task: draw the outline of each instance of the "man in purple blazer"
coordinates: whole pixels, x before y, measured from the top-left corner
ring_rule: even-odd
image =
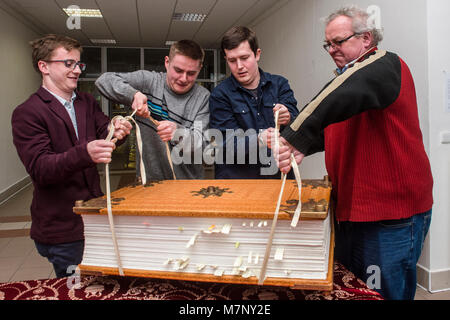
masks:
[[[79,61],[82,50],[79,42],[68,37],[56,35],[48,35],[30,43],[32,47],[32,56],[34,68],[42,75],[42,86],[23,103],[14,110],[12,117],[12,128],[13,138],[18,154],[33,182],[34,192],[31,207],[32,224],[30,234],[36,245],[38,252],[52,263],[57,277],[64,277],[70,274],[67,268],[80,264],[83,255],[84,241],[83,223],[81,217],[75,214],[72,209],[76,200],[86,200],[102,195],[98,171],[96,167],[97,163],[109,163],[115,144],[104,140],[107,135],[110,120],[101,110],[94,97],[89,94],[76,91],[78,78],[87,65]],[[126,121],[117,120],[114,124],[115,130],[114,137],[120,140],[130,133],[131,124]]]

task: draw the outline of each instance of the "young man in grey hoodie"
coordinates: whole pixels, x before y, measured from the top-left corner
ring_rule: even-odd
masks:
[[[204,51],[198,44],[190,40],[180,40],[171,46],[169,56],[165,57],[166,73],[144,70],[128,73],[118,73],[108,72],[99,77],[96,82],[96,86],[103,95],[110,100],[129,106],[136,111],[136,120],[140,128],[143,145],[143,160],[148,181],[174,179],[172,169],[167,157],[165,142],[168,142],[173,161],[173,168],[176,179],[202,179],[204,175],[202,162],[203,132],[207,129],[209,122],[209,91],[196,83],[197,78],[202,67],[204,56]],[[150,114],[159,124],[154,124],[149,118]],[[137,174],[140,175],[139,166],[137,165]]]

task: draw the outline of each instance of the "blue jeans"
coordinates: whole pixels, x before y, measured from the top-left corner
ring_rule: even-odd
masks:
[[[35,245],[40,255],[47,258],[53,265],[55,272],[57,278],[61,278],[69,276],[76,270],[73,269],[70,273],[68,268],[72,266],[76,266],[80,264],[82,260],[84,249],[84,240],[74,242],[58,244],[45,244],[35,241]]]
[[[374,222],[340,222],[335,224],[335,258],[369,286],[379,292],[385,299],[394,300],[414,300],[417,282],[416,271],[416,265],[420,256],[425,238],[431,222],[431,210],[424,213],[418,214],[406,219],[378,221]]]

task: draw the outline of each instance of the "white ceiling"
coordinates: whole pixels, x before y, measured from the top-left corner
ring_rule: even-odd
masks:
[[[281,1],[275,0],[0,0],[0,6],[40,34],[52,33],[63,34],[76,38],[85,46],[94,45],[89,39],[116,39],[116,46],[125,47],[165,47],[166,40],[193,39],[205,48],[218,48],[223,34],[231,27],[235,25],[250,25],[253,21],[267,12],[267,11]],[[68,17],[62,9],[71,5],[77,5],[81,8],[88,9],[98,9],[102,12],[103,18],[81,18],[81,28],[77,30],[69,30],[66,24]],[[204,22],[192,22],[172,21],[173,13],[195,13],[208,14]]]

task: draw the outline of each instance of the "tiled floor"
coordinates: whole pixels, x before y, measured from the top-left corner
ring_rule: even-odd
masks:
[[[29,186],[12,198],[0,206],[0,282],[9,282],[25,280],[40,279],[51,278],[55,276],[52,266],[47,260],[39,255],[34,247],[34,243],[29,237],[29,229],[31,222],[29,210],[32,194],[32,186]]]
[[[9,200],[0,205],[0,282],[7,282],[53,278],[55,275],[51,264],[37,253],[33,242],[29,237],[30,217],[29,208],[31,201],[33,187],[30,185],[17,194]],[[450,300],[450,291],[432,294],[418,286],[417,290],[415,300]],[[120,183],[118,178],[111,178],[111,184],[116,183],[116,186]]]
[[[35,248],[34,241],[29,238],[29,229],[31,225],[30,206],[32,198],[33,187],[30,185],[5,202],[0,205],[0,282],[9,282],[27,280],[54,278],[55,274],[52,266],[47,259],[40,256]],[[111,175],[111,189],[113,190],[120,185],[132,182],[134,178],[134,174],[130,175]]]

